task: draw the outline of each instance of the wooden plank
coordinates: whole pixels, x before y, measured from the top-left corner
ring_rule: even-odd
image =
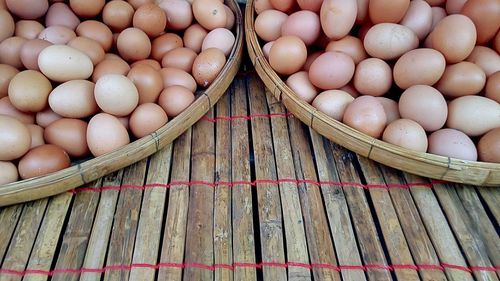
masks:
[[[11,270],[24,271],[25,269],[41,223],[44,215],[48,200],[47,198],[41,200],[30,202],[25,205],[19,221],[3,261],[1,268]],[[10,281],[21,280],[23,276],[10,274],[1,274],[0,279],[2,281]]]
[[[339,265],[344,266],[362,266],[361,259],[352,224],[345,196],[341,186],[333,184],[326,184],[326,182],[339,182],[340,180],[337,171],[336,164],[333,158],[333,154],[328,140],[322,137],[310,128],[311,143],[312,142],[319,180],[324,183],[320,185],[325,205],[331,233],[334,243]],[[344,281],[366,281],[365,273],[361,270],[345,270],[340,272]]]
[[[244,119],[236,119],[231,122],[231,136],[232,140],[231,153],[231,163],[232,167],[231,172],[232,183],[243,182],[247,184],[234,184],[232,191],[232,216],[233,238],[233,258],[235,263],[255,264],[255,246],[253,225],[252,192],[252,186],[248,183],[251,181],[250,158],[250,150],[248,126],[248,121]],[[232,95],[231,110],[231,116],[243,116],[247,115],[248,109],[245,82],[242,78],[237,78],[234,83],[234,94]],[[236,267],[234,270],[234,280],[249,281],[256,281],[256,269],[251,267]]]
[[[90,236],[83,264],[83,268],[95,269],[99,269],[103,268],[108,246],[114,216],[119,193],[119,189],[109,189],[105,187],[116,187],[120,186],[123,176],[123,169],[110,174],[102,178],[102,186],[107,189],[102,190]],[[83,272],[80,276],[80,281],[100,280],[103,273],[101,272]]]
[[[439,259],[426,230],[417,208],[408,189],[399,189],[393,188],[389,190],[393,204],[397,214],[407,242],[414,260],[417,265],[439,265]],[[379,165],[387,184],[396,184],[405,185],[406,183],[402,176],[393,169],[383,165]],[[424,281],[446,281],[447,279],[443,271],[431,269],[419,269],[420,278]]]
[[[0,227],[0,265],[3,260],[5,254],[10,243],[10,241],[15,230],[22,212],[24,204],[19,204],[11,206],[2,208],[0,212],[0,225],[3,227]]]
[[[231,265],[233,263],[232,254],[232,239],[231,216],[231,185],[219,185],[215,187],[214,206],[214,258],[215,264]],[[227,182],[231,181],[231,124],[229,121],[216,122],[216,145],[215,182]],[[229,90],[219,101],[216,106],[217,116],[227,117],[231,114],[230,103],[230,94],[231,90]],[[228,281],[233,280],[233,271],[226,268],[216,268],[215,273],[215,280]]]
[[[466,262],[461,253],[458,245],[449,226],[447,221],[431,188],[427,187],[416,186],[411,188],[411,194],[417,206],[428,233],[441,262],[444,263],[460,266],[467,266]],[[445,268],[446,277],[450,280],[473,280],[471,274],[457,269]],[[426,182],[423,178],[408,173],[404,173],[407,182],[413,183],[418,182]]]
[[[131,264],[133,251],[136,238],[137,228],[141,206],[143,191],[137,188],[125,188],[120,191],[112,228],[111,235],[109,242],[109,247],[106,260],[106,266],[127,265]],[[147,158],[125,168],[122,184],[122,186],[143,186],[145,177],[147,162]],[[121,280],[128,280],[130,269],[114,270],[106,271],[104,275],[104,280],[108,281]],[[144,241],[138,241],[139,244]]]
[[[168,146],[151,156],[149,164],[145,190],[142,205],[135,246],[132,263],[135,264],[143,264],[156,265],[158,259],[162,230],[163,216],[167,193],[167,189],[161,186],[155,186],[155,184],[163,184],[167,183],[170,172],[172,149],[172,144]],[[155,275],[156,271],[154,268],[136,267],[131,269],[129,280],[132,281],[139,280],[143,281],[150,280],[155,280]]]
[[[477,267],[491,267],[492,265],[488,257],[484,244],[481,239],[477,230],[473,228],[473,225],[463,205],[460,200],[454,186],[456,185],[448,184],[435,184],[434,189],[441,206],[456,237],[466,258],[469,265]],[[483,281],[498,280],[495,272],[481,271],[474,271],[473,273],[476,280]]]
[[[210,266],[214,264],[213,240],[214,188],[205,184],[191,184],[190,190],[186,245],[185,262],[189,264],[201,264]],[[214,183],[215,154],[214,123],[202,120],[195,124],[193,128],[193,133],[191,163],[192,167],[191,174],[191,181],[200,181],[210,183]],[[188,267],[184,269],[183,280],[189,281],[192,280],[213,280],[213,271],[194,267]],[[206,116],[210,118],[214,116],[211,109]]]
[[[392,264],[403,265],[414,265],[412,257],[401,226],[390,196],[388,190],[384,189],[370,189],[369,193],[375,209],[375,214],[379,223],[388,253]],[[367,184],[383,185],[386,184],[378,165],[374,162],[363,157],[358,156],[358,161]],[[417,271],[412,269],[396,269],[395,274],[398,280],[411,281],[416,281],[420,280]]]
[[[59,250],[55,269],[63,270],[72,269],[80,269],[83,262],[98,203],[100,195],[98,192],[80,192],[75,196],[67,225],[62,238],[62,243]],[[68,280],[75,281],[79,279],[79,274],[62,272],[58,272],[52,276],[51,280],[62,281]],[[92,183],[89,187],[101,186],[100,181]]]
[[[34,270],[50,271],[54,259],[56,254],[56,250],[63,226],[73,195],[72,193],[66,192],[51,198],[48,203],[48,207],[34,245],[28,264],[27,269]],[[40,274],[26,275],[22,280],[29,281],[41,281],[48,280],[49,276]]]
[[[302,206],[309,250],[310,259],[313,264],[323,264],[338,265],[335,255],[335,251],[329,230],[325,207],[323,203],[319,186],[307,183],[299,183],[300,202]],[[291,145],[293,153],[293,161],[295,165],[295,171],[299,180],[312,181],[316,182],[318,181],[313,159],[306,134],[299,120],[293,118],[288,121],[290,133]],[[340,280],[339,272],[324,268],[313,268],[314,280]]]
[[[500,208],[497,207],[500,206],[500,188],[483,187],[479,187],[478,189],[480,193],[482,198],[486,203],[494,217],[496,221],[497,225],[500,224]]]
[[[192,130],[189,129],[179,137],[175,142],[173,152],[172,173],[170,183],[177,183],[170,188],[168,201],[167,210],[161,254],[160,263],[165,264],[175,264],[180,265],[184,260],[184,254],[186,234],[187,215],[189,200],[189,186],[186,184],[177,184],[180,182],[189,182],[190,166],[191,142]],[[158,280],[168,280],[177,281],[182,279],[182,267],[160,267],[158,275]]]
[[[356,232],[357,238],[364,263],[370,265],[388,265],[381,244],[364,190],[358,186],[344,184],[343,187]],[[354,165],[356,156],[352,153],[331,142],[330,142],[340,180],[346,183],[351,182],[360,183],[361,179]],[[368,280],[392,280],[390,272],[386,269],[370,268],[367,270]]]
[[[257,191],[261,245],[262,258],[263,262],[270,262],[284,264],[285,262],[283,230],[283,223],[278,185],[275,183],[258,182],[256,186]],[[264,118],[252,118],[251,123],[252,135],[255,164],[255,174],[257,180],[277,180],[277,175],[270,124],[269,120]],[[250,102],[250,110],[251,114],[268,114],[267,104],[264,95],[264,86],[258,79],[251,78],[248,86]],[[281,267],[264,266],[263,271],[264,279],[277,281],[286,280],[286,269]]]

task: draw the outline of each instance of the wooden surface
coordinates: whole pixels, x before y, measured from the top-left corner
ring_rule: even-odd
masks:
[[[433,181],[386,167],[348,151],[322,137],[287,112],[283,105],[265,93],[265,87],[254,72],[243,69],[227,92],[209,113],[173,143],[150,157],[98,180],[91,184],[53,197],[24,204],[0,208],[0,280],[145,280],[229,280],[242,281],[311,280],[360,281],[397,280],[412,281],[499,280],[500,260],[499,220],[500,216],[500,187],[481,188]]]

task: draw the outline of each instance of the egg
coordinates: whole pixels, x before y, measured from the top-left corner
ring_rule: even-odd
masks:
[[[169,117],[174,117],[178,115],[183,112],[186,108],[194,102],[195,98],[194,94],[188,89],[181,86],[171,86],[164,89],[161,94],[159,98],[158,103],[163,109]]]
[[[435,131],[443,127],[446,122],[448,114],[448,107],[446,101],[441,93],[433,87],[425,85],[416,85],[410,87],[403,92],[399,100],[399,111],[402,118],[413,120],[420,124],[426,131],[431,132]]]
[[[375,25],[369,29],[364,38],[364,46],[366,51],[370,56],[386,60],[390,60],[398,58],[409,51],[417,48],[419,44],[418,36],[409,28],[400,24],[388,23],[381,23]]]
[[[357,17],[357,5],[356,1],[350,0],[324,0],[320,9],[320,20],[323,31],[328,38],[333,39],[340,39],[347,35],[353,27]]]
[[[0,43],[0,63],[4,64],[8,64],[18,69],[22,69],[23,65],[20,56],[20,52],[23,45],[27,40],[27,39],[20,37],[13,36],[4,40]]]
[[[472,51],[476,43],[476,29],[472,20],[463,15],[457,14],[455,15],[450,15],[442,19],[434,28],[430,35],[432,47],[443,54],[445,56],[447,63],[457,63],[467,58]]]
[[[312,84],[321,89],[326,89],[324,90],[340,88],[344,86],[350,81],[354,74],[355,66],[351,57],[341,52],[326,52],[317,57],[312,63],[309,69],[309,77]]]
[[[288,12],[292,10],[295,4],[295,0],[269,0],[273,8],[284,12]]]
[[[46,144],[37,147],[29,151],[19,162],[18,168],[21,179],[26,179],[45,175],[53,173],[69,167],[71,164],[69,156],[63,149],[55,145],[50,144]]]
[[[96,41],[101,45],[105,52],[107,52],[111,49],[113,42],[113,35],[111,30],[104,23],[94,20],[88,20],[83,22],[82,22],[77,26],[76,31],[77,36],[86,37],[92,39]]]
[[[500,53],[500,32],[497,32],[497,34],[493,40],[492,39],[493,43],[493,45],[492,43],[494,49],[495,49],[497,53]]]
[[[432,18],[431,31],[434,29],[438,22],[442,20],[443,18],[447,16],[446,10],[444,8],[440,7],[432,7]]]
[[[285,22],[281,25],[281,35],[284,36],[292,35],[298,37],[308,46],[312,45],[319,37],[321,30],[321,25],[319,16],[315,13],[311,11],[297,11],[286,18]]]
[[[68,42],[72,39],[76,37],[76,33],[72,30],[66,27],[62,26],[50,26],[41,31],[37,38],[48,41],[53,44],[65,45]]]
[[[89,78],[92,74],[93,70],[93,64],[89,57],[84,53],[74,48],[63,45],[53,45],[45,48],[41,51],[38,57],[38,64],[42,73],[50,79],[57,82],[65,82],[70,80],[85,79]]]
[[[412,50],[406,53],[399,58],[394,66],[393,72],[394,80],[398,87],[405,89],[415,85],[434,85],[442,77],[446,67],[446,61],[444,56],[439,52],[433,49],[427,48],[421,48]]]
[[[466,60],[473,63],[482,68],[485,73],[487,77],[500,70],[500,57],[498,53],[492,49],[482,46],[476,46],[469,55]]]
[[[302,69],[308,72],[312,64],[318,57],[324,53],[323,51],[316,51],[308,55],[306,61],[303,66]],[[266,57],[267,60],[268,58],[268,54],[266,55],[265,51],[264,54]],[[269,48],[273,45],[271,44]],[[263,50],[264,52],[264,48],[263,46]],[[271,43],[271,42],[270,42],[267,44]]]
[[[397,23],[401,21],[407,12],[410,4],[410,0],[370,0],[368,10],[371,21],[376,24],[381,23]]]
[[[160,94],[163,89],[163,81],[162,77],[158,71],[149,66],[145,65],[137,65],[132,67],[127,76],[134,84],[138,90],[139,98],[139,104],[147,103],[156,102]]]
[[[36,124],[44,128],[48,126],[53,122],[62,118],[61,116],[57,114],[49,107],[48,107],[42,111],[36,113]]]
[[[145,4],[153,3],[155,1],[153,0],[127,0],[127,1],[134,9],[138,9],[141,6]],[[188,0],[188,2],[192,2],[192,0]]]
[[[116,116],[105,113],[99,113],[90,119],[88,124],[86,137],[88,146],[92,154],[96,157],[110,152],[120,148],[126,145],[130,142],[129,135],[126,129]]]
[[[157,130],[167,123],[168,119],[167,115],[163,109],[158,104],[152,103],[145,103],[138,106],[131,115],[129,121],[131,133],[137,138],[141,138],[156,131]]]
[[[1,9],[0,10],[0,42],[1,42],[15,34],[15,24],[14,20],[11,15],[7,10]]]
[[[161,34],[165,30],[167,22],[167,17],[165,13],[158,5],[153,3],[140,6],[135,12],[133,18],[133,26],[140,29],[146,33],[149,37],[155,37]]]
[[[387,118],[384,109],[380,103],[375,97],[369,96],[360,96],[350,103],[345,110],[343,118],[343,122],[347,125],[374,138],[379,138],[382,134],[387,122]]]
[[[2,185],[14,182],[18,180],[18,172],[17,168],[12,162],[6,161],[0,161],[0,185]]]
[[[318,89],[310,82],[308,74],[306,71],[300,71],[295,73],[288,77],[286,81],[287,86],[302,100],[308,103],[312,102],[318,94]]]
[[[227,18],[223,3],[218,0],[194,0],[192,4],[192,10],[194,17],[201,26],[208,30],[212,30],[216,28],[225,27]]]
[[[302,10],[307,10],[315,12],[319,12],[322,4],[323,0],[297,0],[297,3]]]
[[[45,141],[43,136],[44,132],[44,128],[38,125],[32,124],[27,124],[26,126],[28,129],[30,133],[31,138],[31,142],[30,149],[34,148],[41,145],[45,144]]]
[[[485,97],[486,97],[500,103],[500,71],[498,71],[490,76],[487,81],[485,89]]]
[[[19,71],[15,68],[9,65],[5,64],[0,64],[0,99],[8,95],[8,87],[12,79]]]
[[[384,61],[380,59],[374,58],[369,58],[360,62],[357,66],[355,70],[353,82],[354,86],[358,92],[365,95],[376,96],[382,96],[388,92],[392,85],[392,71],[390,66]]]
[[[477,147],[478,151],[478,157],[480,161],[498,163],[500,163],[500,128],[497,128],[490,131],[483,136],[481,138],[478,143]]]
[[[464,5],[468,0],[447,0],[445,5],[446,11],[449,14],[459,14],[462,9]]]
[[[47,0],[5,0],[5,3],[9,11],[22,19],[29,19],[33,20],[42,17],[47,11],[49,7],[49,4]]]
[[[30,70],[26,70],[17,74],[12,79],[9,85],[8,92],[9,98],[12,104],[19,110],[27,112],[37,112],[42,110],[48,105],[48,95],[52,90],[52,86],[49,80],[44,75],[37,71]]]
[[[289,75],[296,72],[300,70],[304,64],[307,58],[307,50],[306,46],[303,41],[299,38],[295,36],[284,36],[276,40],[272,46],[269,53],[269,62],[272,68],[279,74],[285,75]],[[293,60],[289,59],[293,57]]]
[[[190,90],[191,92],[195,92],[197,88],[197,84],[195,80],[191,74],[187,72],[180,69],[174,68],[162,68],[159,72],[162,78],[163,84],[163,88],[165,88],[176,85],[182,86]]]
[[[435,86],[442,94],[448,97],[453,98],[468,95],[473,95],[479,93],[484,88],[486,81],[486,76],[483,70],[478,66],[470,62],[463,61],[456,64],[448,65],[446,68],[444,73],[439,81]]]
[[[40,39],[33,39],[25,42],[21,48],[20,53],[20,58],[22,63],[26,69],[39,71],[38,60],[39,55],[42,50],[49,46],[54,45],[48,41]]]
[[[8,96],[7,96],[0,99],[0,115],[6,115],[16,119],[17,120],[25,124],[33,124],[35,121],[35,116],[33,113],[25,112],[20,111],[14,107],[10,101]]]
[[[69,0],[69,4],[72,10],[79,16],[83,18],[91,18],[95,17],[100,14],[105,4],[105,0]]]
[[[64,118],[53,122],[45,128],[44,137],[47,143],[57,145],[63,149],[72,157],[83,157],[89,155],[90,153],[87,143],[86,136],[88,124],[84,121],[77,119]]]
[[[423,152],[427,152],[428,142],[427,136],[425,131],[420,124],[414,121],[409,119],[398,119],[388,124],[383,133],[382,140],[389,143],[405,148],[415,151]]]
[[[387,118],[387,124],[392,123],[392,122],[401,118],[399,111],[398,104],[397,102],[391,99],[384,97],[376,97],[376,98],[380,103],[382,105]]]
[[[357,14],[356,23],[362,23],[366,21],[367,21],[368,17],[369,1],[370,0],[356,0],[357,4]],[[320,0],[315,0],[318,1]],[[306,1],[308,0],[304,0]]]
[[[102,61],[97,65],[96,66],[92,75],[92,81],[95,83],[98,79],[107,74],[114,74],[127,75],[130,69],[130,67],[127,62],[120,58],[116,59],[106,59]]]
[[[317,95],[312,102],[312,104],[315,108],[329,116],[338,121],[342,121],[346,109],[355,99],[348,93],[344,91],[340,90],[327,90]]]
[[[205,37],[208,33],[201,25],[197,24],[193,24],[185,30],[181,42],[183,41],[184,42],[184,46],[191,49],[197,53],[201,52],[202,45]],[[182,47],[182,45],[180,45],[176,47]]]
[[[283,24],[287,21],[288,15],[281,11],[270,9],[271,10],[266,10],[259,14],[256,18],[254,24],[254,28],[257,35],[262,39],[268,42],[273,41],[281,37],[281,32]]]
[[[84,118],[89,117],[99,111],[97,104],[94,97],[94,90],[95,84],[86,80],[72,80],[57,86],[50,94],[48,100],[51,109],[56,113],[61,116],[69,118]]]
[[[264,55],[264,56],[268,61],[269,57],[270,49],[271,49],[273,44],[274,44],[275,41],[271,41],[267,43],[263,46],[262,47],[262,51]]]
[[[120,55],[124,59],[128,61],[135,61],[144,59],[148,58],[151,52],[151,43],[146,33],[140,29],[136,28],[127,28],[120,33],[117,40],[117,48]]]
[[[143,60],[137,61],[131,64],[130,67],[132,68],[138,65],[145,65],[150,67],[158,71],[162,68],[159,62],[155,60],[151,59],[145,59]]]
[[[125,1],[119,0],[113,0],[106,3],[103,9],[102,14],[102,18],[104,23],[112,30],[116,32],[120,32],[125,29],[131,26],[135,10],[130,4]]]
[[[106,74],[97,80],[94,90],[95,99],[99,107],[105,112],[117,116],[125,116],[130,114],[136,107],[139,101],[139,94],[137,88],[131,80],[125,76],[116,74]]]
[[[37,21],[33,20],[21,20],[16,22],[15,26],[15,36],[21,37],[29,40],[37,38],[40,33],[45,29],[45,27]]]
[[[477,151],[475,146],[472,140],[466,135],[460,131],[448,128],[439,130],[431,134],[428,138],[428,152],[434,154],[463,160],[476,161],[477,159]]]
[[[356,98],[360,96],[360,93],[356,90],[352,84],[353,83],[350,83],[338,89],[344,91],[348,93],[353,97]]]
[[[165,54],[161,61],[162,67],[172,67],[180,69],[185,71],[189,71],[192,69],[194,61],[197,55],[194,51],[190,49],[185,47],[180,47],[182,48],[177,48],[170,51]]]
[[[459,130],[471,137],[482,135],[491,130],[500,126],[500,104],[490,99],[480,96],[462,96],[464,97],[457,98],[450,102],[448,106],[448,118],[446,123],[447,127]]]
[[[205,50],[209,48],[216,48],[220,49],[224,53],[227,58],[231,52],[233,46],[235,42],[235,37],[231,31],[225,28],[216,28],[208,33],[205,37],[202,44],[202,50]]]
[[[500,2],[497,0],[468,0],[464,5],[461,11],[462,14],[468,17],[473,21],[476,28],[477,34],[477,44],[485,44],[491,40],[497,33],[500,27]]]
[[[189,27],[193,21],[193,16],[191,6],[187,1],[183,0],[162,0],[157,2],[160,8],[168,15],[167,20],[167,29],[174,30],[183,30]]]
[[[64,3],[53,3],[49,8],[45,17],[45,24],[47,27],[52,26],[64,26],[74,31],[80,23],[80,19],[74,13],[68,5]]]
[[[17,120],[12,117],[5,115],[0,115],[0,143],[2,144],[0,147],[0,161],[9,161],[14,160],[24,155],[29,149],[31,145],[31,136],[29,131],[26,125]]]
[[[364,49],[363,43],[359,38],[352,36],[348,35],[341,39],[337,40],[330,41],[326,47],[326,51],[336,51],[344,53],[350,56],[353,60],[356,65],[363,60],[367,58],[367,55]]]
[[[427,36],[431,30],[433,16],[431,7],[426,1],[422,0],[415,0],[411,1],[407,11],[400,23],[401,24],[411,29],[418,36],[419,40],[423,40]]]
[[[224,7],[226,14],[226,23],[225,28],[228,29],[232,29],[235,23],[236,19],[234,14],[232,10],[226,5],[224,5]]]
[[[194,78],[198,85],[202,87],[206,87],[210,86],[217,77],[223,68],[226,62],[226,58],[224,54],[221,50],[214,48],[210,48],[201,52],[195,59],[193,63],[192,72]]]
[[[152,41],[151,50],[151,57],[159,62],[163,58],[166,53],[174,49],[184,47],[183,39],[178,35],[174,33],[166,33],[156,38]],[[200,43],[200,51],[201,49],[201,41]]]
[[[94,66],[95,65],[104,60],[105,54],[104,50],[98,42],[92,39],[84,37],[76,37],[69,41],[67,45],[80,51],[86,54],[91,60]]]

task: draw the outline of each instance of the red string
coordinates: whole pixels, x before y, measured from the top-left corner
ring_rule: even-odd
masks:
[[[362,271],[375,270],[395,271],[396,270],[434,270],[443,271],[447,269],[452,269],[471,273],[476,271],[493,272],[500,270],[500,266],[492,266],[488,267],[480,266],[461,266],[444,263],[433,265],[416,265],[410,264],[390,265],[378,264],[356,265],[311,264],[295,262],[289,262],[285,263],[277,262],[262,262],[260,263],[244,263],[222,264],[209,265],[198,263],[161,263],[157,264],[137,263],[126,265],[111,265],[98,269],[91,268],[71,269],[55,269],[50,271],[44,270],[29,269],[25,270],[0,269],[0,274],[23,276],[28,275],[40,275],[51,276],[59,274],[105,273],[111,271],[128,271],[137,268],[144,268],[157,270],[163,268],[175,268],[182,269],[191,268],[212,271],[219,269],[234,270],[238,268],[246,268],[261,269],[265,267],[278,268],[285,268],[296,267],[308,269],[327,269],[339,272],[346,270],[358,270]]]

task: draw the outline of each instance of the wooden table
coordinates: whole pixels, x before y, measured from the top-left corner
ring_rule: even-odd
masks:
[[[267,280],[271,281],[288,280],[499,280],[500,258],[499,220],[500,216],[500,188],[481,188],[433,181],[393,170],[357,156],[328,141],[306,127],[288,113],[280,103],[266,95],[264,87],[253,72],[242,70],[226,94],[209,114],[167,148],[149,158],[99,180],[93,184],[50,198],[0,209],[0,280]]]

